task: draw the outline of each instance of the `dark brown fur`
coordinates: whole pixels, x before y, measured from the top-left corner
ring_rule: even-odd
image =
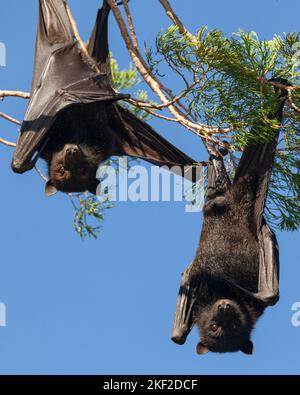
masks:
[[[79,105],[63,112],[52,127],[50,131],[49,142],[44,149],[41,156],[48,163],[49,178],[46,188],[47,195],[54,194],[57,190],[65,192],[82,192],[87,190],[95,194],[98,183],[96,179],[96,175],[99,164],[108,159],[111,154],[113,138],[110,138],[110,133],[107,108],[109,104],[99,103],[95,103],[87,106]],[[94,128],[98,123],[98,128]]]
[[[208,196],[204,211],[204,223],[200,243],[193,266],[195,283],[200,280],[198,287],[198,297],[193,319],[200,329],[201,341],[197,347],[197,353],[202,354],[208,351],[223,352],[231,352],[241,350],[246,353],[252,353],[251,332],[257,319],[263,312],[263,306],[231,283],[235,283],[252,292],[257,292],[259,267],[259,247],[255,232],[255,224],[253,212],[255,200],[255,177],[248,176],[243,178],[237,183],[227,189],[224,193]],[[224,304],[229,306],[225,309],[218,307]]]

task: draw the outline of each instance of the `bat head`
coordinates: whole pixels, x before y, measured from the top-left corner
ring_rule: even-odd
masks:
[[[251,330],[253,326],[249,319],[242,309],[235,301],[228,299],[220,299],[211,306],[203,311],[197,323],[200,328],[201,336],[201,340],[198,344],[196,350],[199,355],[203,355],[210,351],[220,353],[241,351],[248,355],[253,353],[253,344],[250,339]]]
[[[96,180],[97,167],[97,163],[91,158],[91,154],[89,148],[83,145],[71,144],[65,144],[63,148],[53,154],[49,166],[49,180],[46,184],[45,191],[46,196],[54,195],[58,191],[69,193],[74,192],[83,192],[88,191],[95,194],[100,181]]]

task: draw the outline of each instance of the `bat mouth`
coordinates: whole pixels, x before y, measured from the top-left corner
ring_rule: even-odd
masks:
[[[235,321],[239,321],[241,316],[239,307],[233,300],[227,299],[221,299],[216,302],[213,308],[214,310],[214,317],[224,325],[230,324],[233,320]]]

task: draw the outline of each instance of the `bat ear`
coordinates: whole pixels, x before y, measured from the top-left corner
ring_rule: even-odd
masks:
[[[247,340],[242,347],[241,350],[244,354],[250,355],[254,354],[253,353],[254,346],[251,340]]]
[[[204,346],[204,344],[200,342],[197,344],[196,351],[198,355],[203,355],[208,353],[209,351],[209,350],[205,344]]]
[[[58,192],[55,186],[52,183],[50,179],[45,185],[45,195],[48,197],[53,195],[57,193]]]
[[[97,194],[97,190],[100,183],[99,179],[98,181],[96,178],[92,184],[91,183],[88,189],[89,192],[95,195]]]

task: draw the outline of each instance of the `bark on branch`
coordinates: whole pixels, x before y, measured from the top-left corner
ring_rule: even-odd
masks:
[[[26,92],[18,91],[10,91],[6,90],[8,91],[0,91],[0,99],[4,99],[6,97],[17,97],[25,99],[29,99],[30,97],[30,93]]]

